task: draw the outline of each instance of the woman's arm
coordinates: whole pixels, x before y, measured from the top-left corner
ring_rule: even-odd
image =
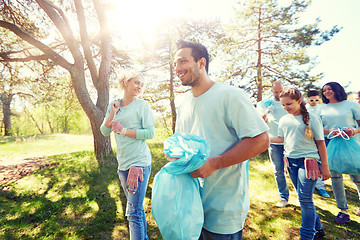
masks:
[[[323,180],[326,180],[330,178],[331,176],[328,164],[327,154],[325,142],[324,140],[315,140],[316,145],[319,153],[321,162],[321,166],[320,171],[323,177]]]
[[[107,128],[111,128],[112,126],[112,122],[114,118],[115,115],[120,108],[120,102],[116,101],[115,102],[111,104],[111,108],[110,113],[108,117],[105,121],[104,124]]]
[[[141,129],[127,129],[125,135],[126,136],[138,139],[152,139],[155,135],[155,128],[153,125],[152,127]]]

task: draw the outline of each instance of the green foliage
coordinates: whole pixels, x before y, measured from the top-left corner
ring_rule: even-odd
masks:
[[[84,147],[91,149],[91,143],[92,137],[89,135],[82,139],[78,138],[67,138],[69,135],[39,135],[41,136],[23,138],[17,150],[13,148],[13,157],[18,158],[18,150],[25,149],[32,154],[30,149],[38,148],[46,156],[43,160],[44,168],[13,182],[4,183],[0,185],[0,223],[2,227],[0,231],[0,239],[127,239],[128,233],[127,223],[125,215],[126,201],[116,173],[117,165],[116,161],[111,157],[106,159],[101,164],[96,160],[92,151],[84,151]],[[298,239],[301,220],[301,213],[294,189],[287,178],[290,188],[290,207],[280,209],[273,206],[279,200],[273,175],[273,168],[265,152],[250,161],[249,167],[251,204],[243,233],[246,240],[270,239]],[[345,226],[335,225],[333,220],[338,211],[334,198],[326,199],[314,193],[314,201],[323,224],[327,235],[324,239],[345,239],[352,240],[359,239],[360,217],[354,214],[357,209],[358,197],[353,183],[345,175],[344,180],[347,191],[348,203],[352,221]],[[163,150],[163,140],[169,136],[167,129],[156,129],[156,137],[148,141],[153,160],[152,165],[152,171],[144,205],[147,217],[149,239],[162,240],[161,235],[151,214],[151,193],[153,177],[167,161],[164,157]],[[16,143],[16,137],[0,137],[0,152]],[[58,149],[63,154],[53,155],[47,148],[55,144],[54,141],[67,142],[65,146],[58,145]],[[330,180],[326,180],[326,188],[331,195]],[[69,148],[73,142],[80,142],[75,148]]]
[[[330,31],[321,31],[318,26],[320,19],[314,23],[301,26],[298,21],[300,14],[304,12],[309,5],[310,1],[291,0],[288,6],[284,6],[278,5],[276,0],[253,0],[251,1],[243,1],[239,3],[236,9],[236,23],[227,26],[227,37],[222,38],[219,42],[225,54],[224,59],[228,63],[224,73],[223,79],[228,81],[232,84],[244,89],[254,98],[258,101],[262,99],[263,90],[269,90],[272,82],[278,80],[283,80],[286,85],[295,86],[304,91],[314,87],[315,82],[321,78],[322,74],[310,74],[311,70],[315,65],[315,59],[311,59],[307,54],[307,50],[310,46],[319,45],[326,41],[330,40],[333,35],[341,30],[336,25]]]
[[[27,102],[22,107],[22,109],[17,111],[14,109],[11,117],[12,127],[12,133],[17,136],[23,136],[42,133],[44,134],[55,133],[90,133],[91,129],[89,121],[85,113],[82,109],[77,99],[70,81],[65,75],[54,76],[55,72],[52,72],[46,79],[46,84],[42,84],[41,86],[33,85],[32,86],[31,90],[36,99],[32,98],[23,99]]]

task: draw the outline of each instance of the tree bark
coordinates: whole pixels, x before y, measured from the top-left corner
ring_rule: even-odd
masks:
[[[174,98],[175,100],[174,89],[174,77],[173,64],[170,63],[170,82],[169,86],[170,94],[170,105],[171,109],[172,123],[172,129],[173,133],[175,133],[176,119],[176,112]]]
[[[100,131],[100,127],[103,121],[109,100],[109,80],[111,61],[112,57],[111,50],[111,40],[109,31],[107,27],[105,10],[102,3],[98,0],[93,0],[94,5],[98,18],[100,27],[101,57],[100,67],[97,70],[92,58],[90,48],[83,11],[82,2],[81,0],[74,1],[79,21],[81,36],[81,44],[72,32],[71,26],[64,13],[61,9],[48,0],[35,0],[52,21],[61,34],[73,58],[73,63],[71,63],[52,49],[18,27],[14,24],[0,20],[0,27],[6,28],[44,53],[40,59],[51,59],[53,63],[59,65],[65,69],[70,73],[74,89],[79,102],[90,121],[94,139],[94,151],[98,160],[102,160],[107,154],[113,154],[109,137],[104,137]],[[91,79],[97,91],[96,103],[94,103],[87,88],[85,70],[89,66],[91,73]],[[11,62],[11,58],[7,58],[3,60]],[[37,60],[36,55],[31,58]],[[21,62],[21,59],[16,60]]]
[[[258,19],[258,46],[257,53],[258,51],[257,70],[257,77],[256,82],[258,94],[257,95],[257,102],[261,101],[262,99],[263,86],[262,83],[262,69],[261,71],[262,65],[262,55],[261,40],[262,42],[261,35],[261,25],[262,21],[261,16],[261,4],[259,8]]]
[[[110,136],[104,137],[100,131],[100,127],[102,123],[103,122],[92,121],[94,120],[90,119],[92,131],[94,139],[94,149],[95,155],[96,155],[99,162],[103,162],[106,157],[110,155],[110,156],[114,156],[111,145]]]
[[[3,107],[3,117],[4,131],[4,135],[7,136],[11,136],[11,111],[10,106],[13,96],[12,94],[8,95],[10,94],[3,93],[2,95],[1,93],[1,100]]]
[[[44,134],[42,128],[41,128],[36,120],[29,111],[25,108],[24,107],[24,112],[32,119],[35,124],[36,127],[40,133],[40,134]]]

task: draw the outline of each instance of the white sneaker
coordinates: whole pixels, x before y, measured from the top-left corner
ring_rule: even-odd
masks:
[[[288,205],[288,201],[284,200],[286,199],[281,199],[276,205],[276,207],[282,208],[287,206]]]

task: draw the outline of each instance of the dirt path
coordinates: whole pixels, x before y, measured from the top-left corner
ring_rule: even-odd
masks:
[[[37,157],[33,158],[17,159],[16,161],[10,160],[1,160],[0,163],[0,189],[3,189],[7,183],[12,182],[18,180],[24,176],[32,174],[34,171],[55,165],[57,164],[52,163],[43,163],[44,158],[46,157]]]

